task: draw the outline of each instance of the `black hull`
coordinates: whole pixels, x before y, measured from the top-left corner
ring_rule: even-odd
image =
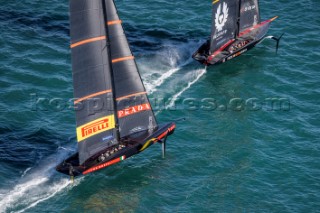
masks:
[[[265,21],[239,33],[238,37],[230,40],[214,52],[210,52],[210,41],[208,40],[191,56],[200,63],[207,66],[219,64],[223,63],[232,59],[248,51],[254,47],[259,43],[265,38],[271,22],[278,17],[273,18]],[[277,47],[281,37],[279,38],[272,38],[277,40]]]
[[[151,145],[156,142],[161,142],[161,139],[165,138],[167,135],[171,135],[174,131],[175,127],[175,123],[168,123],[161,126],[159,126],[157,130],[150,134],[146,131],[145,132],[130,136],[130,138],[126,138],[121,140],[121,142],[127,144],[124,148],[114,153],[107,158],[102,161],[98,159],[102,153],[107,152],[105,150],[94,156],[81,165],[79,165],[79,159],[78,152],[63,161],[57,167],[56,165],[56,170],[61,173],[72,176],[77,176],[95,171],[114,164],[119,162],[143,151]]]
[[[253,48],[265,37],[260,38],[262,39],[256,40],[254,41],[241,48],[236,51],[231,53],[228,51],[222,51],[215,57],[213,57],[210,61],[210,55],[200,54],[198,49],[196,52],[191,56],[200,63],[206,65],[206,66],[222,64],[223,63],[239,56]],[[227,49],[230,45],[228,45]],[[205,45],[206,43],[202,44]],[[201,48],[202,47],[198,48],[201,49]]]
[[[225,62],[237,57],[250,50],[256,46],[263,38],[260,39],[256,41],[252,42],[246,46],[236,51],[231,54],[228,55],[224,57],[220,60],[219,61],[214,63],[214,62],[211,64],[210,60],[209,63],[211,65],[224,63]]]

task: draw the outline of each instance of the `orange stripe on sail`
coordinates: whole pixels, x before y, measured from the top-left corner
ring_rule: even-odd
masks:
[[[104,94],[109,93],[112,91],[110,90],[105,90],[103,91],[91,94],[87,96],[85,96],[76,100],[75,102],[74,100],[74,104],[76,104],[84,100],[95,97],[96,96]]]
[[[128,57],[124,57],[115,59],[112,60],[112,63],[115,63],[127,60],[133,60],[134,58],[134,56],[126,56]]]
[[[147,94],[147,92],[138,92],[140,93],[136,93],[125,96],[120,97],[116,99],[117,101],[125,99],[131,97],[141,95],[143,94]]]
[[[120,20],[116,20],[112,21],[108,21],[107,24],[108,25],[122,24],[121,23],[123,22]]]
[[[106,39],[106,36],[101,36],[99,37],[92,38],[84,40],[83,40],[79,42],[77,42],[73,44],[70,45],[71,49],[72,48],[85,44],[97,41],[104,40]]]

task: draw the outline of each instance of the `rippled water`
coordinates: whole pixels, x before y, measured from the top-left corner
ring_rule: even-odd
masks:
[[[320,207],[320,178],[319,130],[320,64],[319,60],[320,2],[316,0],[302,1],[260,1],[262,19],[280,16],[272,25],[269,33],[276,36],[285,32],[278,55],[275,55],[274,41],[266,41],[248,53],[223,65],[206,69],[190,58],[191,54],[210,34],[210,1],[164,1],[120,0],[116,1],[130,43],[159,120],[164,121],[186,118],[186,122],[179,122],[176,132],[169,139],[166,159],[161,159],[160,146],[154,146],[143,153],[107,169],[77,179],[72,185],[68,178],[55,172],[54,166],[76,150],[74,113],[67,104],[73,93],[70,60],[68,14],[68,2],[59,0],[47,1],[2,1],[0,8],[0,45],[1,49],[0,80],[0,212],[73,212],[273,212],[316,212]],[[249,104],[238,110],[228,102],[234,98],[248,99],[253,98],[261,109],[255,110]],[[283,98],[285,106],[273,108],[269,98]],[[46,100],[59,97],[59,106],[50,105]],[[199,108],[205,104],[212,108]],[[38,97],[44,100],[37,104]]]

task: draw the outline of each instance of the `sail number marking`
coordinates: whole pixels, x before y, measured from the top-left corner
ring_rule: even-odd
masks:
[[[246,12],[252,10],[254,10],[256,7],[256,5],[251,5],[244,8],[245,13]]]

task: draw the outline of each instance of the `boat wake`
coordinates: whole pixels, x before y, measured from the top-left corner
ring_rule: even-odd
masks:
[[[194,84],[198,82],[201,77],[206,73],[206,69],[196,69],[198,70],[193,70],[193,71],[188,73],[185,75],[184,76],[183,82],[187,82],[188,83],[184,86],[173,95],[171,99],[170,97],[170,102],[156,112],[155,111],[155,115],[157,115],[164,110],[170,109],[171,108],[175,106],[175,103],[182,94],[187,90]],[[181,78],[179,81],[181,82]],[[177,84],[179,83],[174,83]]]
[[[21,176],[22,179],[32,167],[30,167],[26,169]]]
[[[206,69],[197,69],[199,70],[195,70],[195,79],[192,79],[194,80],[188,82],[187,86],[182,88],[179,92],[174,95],[173,96],[171,100],[167,106],[164,108],[167,109],[173,107],[175,105],[175,101],[187,90],[194,84],[206,73]]]
[[[170,44],[165,45],[162,51],[157,52],[157,54],[150,59],[144,59],[148,61],[143,62],[139,67],[143,74],[144,84],[148,93],[151,94],[157,91],[160,86],[172,76],[179,71],[185,66],[191,63],[194,60],[189,56],[192,54],[191,51],[194,48],[190,48],[190,45],[195,46],[196,44],[194,42],[189,44],[182,44],[178,45]],[[158,69],[154,69],[154,67],[159,67]],[[152,60],[152,63],[148,62]]]
[[[157,91],[157,88],[163,84],[165,80],[166,80],[175,73],[181,69],[181,68],[177,67],[179,68],[173,68],[169,70],[164,73],[157,79],[150,82],[145,82],[145,86],[147,91],[148,91],[148,94],[151,94]]]
[[[72,188],[79,184],[85,177],[77,178],[72,184],[69,178],[62,178],[53,171],[54,166],[57,159],[53,157],[50,159],[44,159],[48,162],[55,162],[43,166],[40,168],[29,168],[25,170],[23,174],[18,181],[17,185],[3,193],[0,198],[0,212],[23,212],[38,205],[40,203],[47,200],[64,191]]]
[[[11,210],[16,209],[16,212],[22,212],[35,206],[39,203],[52,197],[64,188],[69,184],[69,180],[64,179],[48,187],[47,184],[49,182],[49,178],[45,177],[42,177],[37,179],[28,181],[24,183],[18,185],[14,187],[14,189],[7,194],[2,201],[0,201],[1,208],[0,210],[4,212],[7,210]]]

